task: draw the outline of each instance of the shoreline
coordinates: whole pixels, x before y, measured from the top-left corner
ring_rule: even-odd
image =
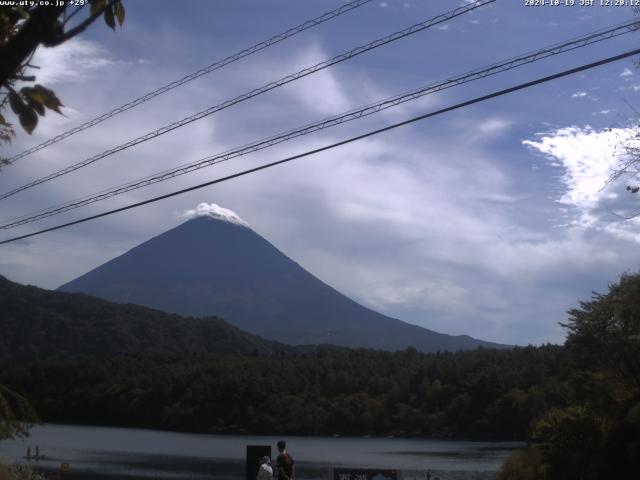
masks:
[[[165,472],[159,475],[147,475],[127,473],[98,472],[90,469],[83,469],[73,470],[63,475],[58,469],[42,467],[32,469],[35,473],[40,473],[50,480],[146,480],[154,479],[171,480],[205,479],[216,480],[241,480],[245,478],[244,465],[234,471],[213,471],[205,472],[195,475],[191,472],[182,474]],[[498,471],[467,471],[435,470],[431,469],[431,478],[438,478],[442,480],[495,480]],[[330,467],[324,466],[312,472],[303,468],[295,477],[300,480],[330,480],[329,475]],[[401,480],[426,480],[426,470],[401,470]]]
[[[525,444],[527,440],[506,435],[499,436],[479,435],[470,434],[463,436],[444,435],[440,436],[416,436],[385,434],[378,435],[365,433],[356,435],[348,434],[328,433],[324,434],[304,433],[295,432],[291,433],[255,433],[241,430],[235,431],[202,431],[183,429],[175,430],[152,426],[145,426],[121,424],[95,423],[87,423],[62,420],[60,421],[46,421],[36,425],[41,427],[54,426],[68,426],[88,428],[107,428],[136,430],[154,432],[199,435],[205,435],[226,436],[230,437],[237,436],[259,437],[270,438],[277,436],[292,438],[328,439],[332,438],[353,439],[380,439],[419,440],[445,442],[449,441],[454,442],[518,443]]]

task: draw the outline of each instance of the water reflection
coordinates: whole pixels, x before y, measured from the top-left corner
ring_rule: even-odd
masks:
[[[28,447],[38,446],[45,459],[27,462],[37,468],[50,471],[57,470],[63,461],[71,464],[72,475],[81,471],[84,476],[127,477],[236,479],[245,478],[244,463],[246,448],[248,444],[271,445],[275,457],[275,445],[279,437],[265,436],[185,434],[150,430],[60,425],[49,425],[34,427],[31,437],[25,440],[0,442],[0,455],[14,462],[26,462],[23,458]],[[473,478],[463,472],[487,472],[482,478],[490,478],[489,473],[497,470],[511,450],[522,445],[518,442],[481,442],[388,438],[365,438],[287,437],[289,448],[297,463],[297,477],[301,480],[327,478],[329,466],[374,467],[403,470],[406,478],[419,480],[426,470],[450,472],[440,478]]]

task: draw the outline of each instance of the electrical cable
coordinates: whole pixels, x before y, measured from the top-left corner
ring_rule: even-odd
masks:
[[[640,28],[640,20],[634,20],[603,29],[560,43],[518,56],[484,67],[399,95],[344,113],[240,147],[173,168],[162,172],[90,195],[29,214],[8,220],[0,228],[5,230],[65,212],[179,176],[261,150],[289,140],[373,114],[442,90],[500,73],[553,56],[634,31]]]
[[[147,141],[211,115],[234,105],[272,90],[379,47],[414,34],[494,2],[497,0],[478,0],[435,17],[384,37],[309,67],[236,97],[165,126],[69,166],[63,169],[4,193],[0,195],[0,200],[5,199],[18,193],[69,173],[94,163],[99,160],[139,144]]]
[[[634,55],[640,54],[640,49],[635,49],[624,53],[587,64],[501,90],[432,112],[425,114],[341,141],[243,171],[166,194],[80,219],[11,238],[0,242],[1,245],[28,238],[45,233],[65,228],[92,220],[135,208],[209,186],[227,181],[325,151],[407,125],[416,122],[458,109],[482,102],[557,79],[627,58]]]
[[[129,110],[169,91],[262,50],[304,31],[355,9],[368,3],[373,0],[355,0],[312,19],[308,20],[297,26],[291,28],[286,31],[254,45],[198,70],[179,79],[171,82],[114,109],[51,138],[20,153],[8,159],[10,163],[43,149],[73,135],[99,124],[112,117]]]

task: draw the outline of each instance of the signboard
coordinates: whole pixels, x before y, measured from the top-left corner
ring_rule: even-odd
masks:
[[[271,445],[246,445],[246,480],[256,480],[257,475],[260,465],[260,459],[265,456],[271,457]]]
[[[333,471],[332,480],[401,480],[398,470],[372,469],[337,468],[334,468]]]

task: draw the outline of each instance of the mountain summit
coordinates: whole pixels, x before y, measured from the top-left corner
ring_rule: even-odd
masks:
[[[501,346],[469,337],[444,335],[382,315],[357,303],[329,286],[302,268],[254,231],[232,211],[213,205],[201,204],[195,211],[187,212],[196,216],[176,227],[151,239],[59,288],[64,291],[85,293],[117,302],[138,304],[177,314],[202,317],[215,315],[251,333],[289,344],[330,344],[391,350],[404,349],[411,345],[422,351],[472,349],[478,346],[497,347]]]

